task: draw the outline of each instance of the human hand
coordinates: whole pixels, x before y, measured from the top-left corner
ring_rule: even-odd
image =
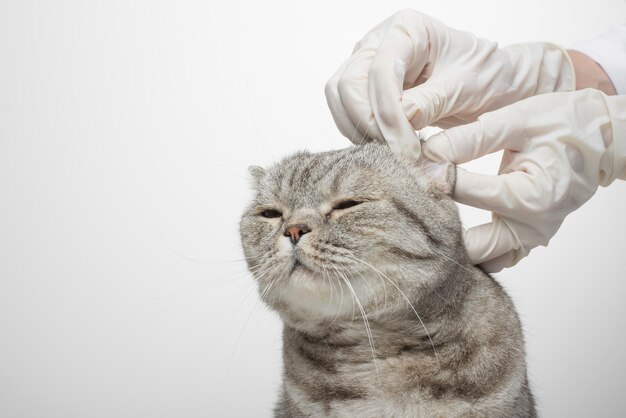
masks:
[[[474,121],[481,114],[540,93],[572,90],[574,86],[573,68],[565,51],[557,45],[542,43],[519,44],[501,48],[495,43],[449,27],[438,20],[413,10],[402,10],[391,16],[370,31],[356,45],[352,55],[327,82],[325,90],[328,103],[335,122],[342,134],[357,144],[370,139],[387,142],[394,151],[416,158],[420,156],[420,146],[415,131],[430,125],[449,127]]]
[[[587,201],[595,192],[599,185],[606,186],[617,178],[626,179],[626,96],[607,96],[594,88],[573,92],[545,94],[527,99],[481,116],[473,123],[448,129],[429,138],[424,144],[424,155],[434,161],[447,161],[460,164],[500,150],[505,150],[497,177],[457,169],[453,196],[458,202],[493,212],[491,222],[466,230],[465,243],[471,260],[488,271],[494,272],[515,264],[536,246],[545,245],[556,232],[566,216]]]

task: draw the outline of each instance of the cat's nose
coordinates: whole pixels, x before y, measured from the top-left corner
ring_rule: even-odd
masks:
[[[312,230],[306,225],[302,224],[297,224],[295,225],[291,225],[286,228],[284,235],[290,237],[291,243],[296,246],[302,235],[304,235]]]

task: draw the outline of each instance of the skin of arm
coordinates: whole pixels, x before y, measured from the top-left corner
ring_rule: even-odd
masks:
[[[567,52],[574,66],[576,81],[576,90],[591,88],[597,89],[608,95],[617,95],[616,91],[611,81],[600,65],[588,56],[580,52],[572,50],[568,50]]]

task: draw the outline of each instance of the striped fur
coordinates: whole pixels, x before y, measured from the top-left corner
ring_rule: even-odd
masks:
[[[283,340],[284,379],[282,392],[275,410],[275,417],[535,417],[535,408],[527,380],[523,339],[519,320],[509,297],[492,278],[470,264],[465,251],[455,202],[432,186],[420,169],[394,156],[386,147],[373,144],[324,153],[299,152],[266,169],[252,168],[256,196],[241,218],[242,246],[264,302],[279,313],[284,323]],[[305,224],[310,230],[294,245],[284,233],[288,225]],[[332,209],[345,200],[362,203],[344,209]],[[283,216],[265,217],[269,209],[280,212]]]

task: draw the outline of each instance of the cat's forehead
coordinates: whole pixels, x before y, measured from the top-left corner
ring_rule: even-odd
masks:
[[[259,199],[273,199],[294,205],[305,204],[314,204],[330,199],[351,195],[381,195],[388,191],[390,179],[387,172],[395,163],[395,159],[389,157],[383,149],[377,153],[362,147],[354,147],[343,150],[316,154],[301,152],[288,157],[269,169],[259,193]]]

